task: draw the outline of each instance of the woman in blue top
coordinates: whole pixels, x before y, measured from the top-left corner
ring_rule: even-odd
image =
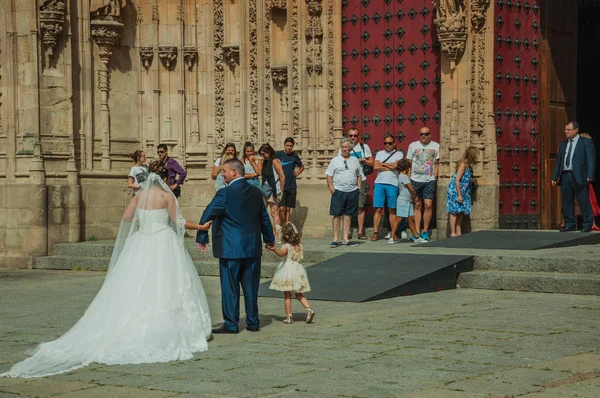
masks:
[[[462,157],[457,163],[455,172],[448,187],[447,194],[447,206],[446,210],[449,215],[450,231],[450,237],[460,236],[463,217],[466,214],[470,214],[472,210],[471,189],[471,185],[473,181],[473,166],[477,161],[479,150],[474,147],[467,148]]]

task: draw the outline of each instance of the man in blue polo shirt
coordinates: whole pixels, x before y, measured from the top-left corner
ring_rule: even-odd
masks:
[[[275,156],[280,160],[283,170],[285,178],[285,182],[282,197],[279,203],[280,226],[290,221],[290,217],[291,209],[296,207],[297,186],[296,177],[304,171],[304,167],[300,158],[293,150],[295,145],[295,140],[291,137],[287,137],[284,142],[284,151],[278,151]]]

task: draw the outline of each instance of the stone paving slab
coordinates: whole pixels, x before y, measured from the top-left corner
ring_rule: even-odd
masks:
[[[600,397],[600,344],[599,325],[600,297],[458,289],[366,303],[310,302],[317,313],[314,324],[303,324],[301,306],[295,301],[293,307],[297,322],[292,325],[282,325],[283,300],[274,298],[260,298],[262,329],[259,333],[242,332],[238,335],[217,336],[209,344],[209,350],[195,355],[193,360],[158,364],[108,366],[95,364],[71,373],[40,379],[0,379],[0,396],[39,397],[221,397],[455,397],[524,396],[537,397],[568,396]],[[79,318],[102,284],[104,273],[89,272],[26,270],[0,271],[0,373],[25,357],[24,351],[62,334]],[[220,323],[220,291],[217,277],[202,277],[215,325]]]

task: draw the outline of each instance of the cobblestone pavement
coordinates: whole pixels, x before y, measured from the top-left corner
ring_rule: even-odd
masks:
[[[303,315],[300,304],[294,303],[297,322],[291,325],[282,324],[283,300],[262,298],[259,302],[263,329],[258,333],[243,332],[238,335],[218,335],[209,344],[209,351],[196,354],[193,360],[163,364],[113,366],[93,365],[71,373],[43,379],[0,379],[0,397],[267,397],[498,397],[511,396],[540,397],[600,397],[600,297],[459,289],[449,291],[356,304],[318,301],[311,303],[317,314],[313,325],[299,322]],[[8,370],[12,364],[25,358],[24,351],[43,341],[54,339],[68,329],[81,315],[101,285],[105,274],[96,272],[5,270],[0,272],[0,372]],[[214,321],[220,321],[220,291],[217,277],[203,277]]]

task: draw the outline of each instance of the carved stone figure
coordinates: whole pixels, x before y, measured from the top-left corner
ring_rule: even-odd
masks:
[[[91,12],[92,19],[102,19],[118,21],[120,19],[123,0],[91,0],[90,8]]]

